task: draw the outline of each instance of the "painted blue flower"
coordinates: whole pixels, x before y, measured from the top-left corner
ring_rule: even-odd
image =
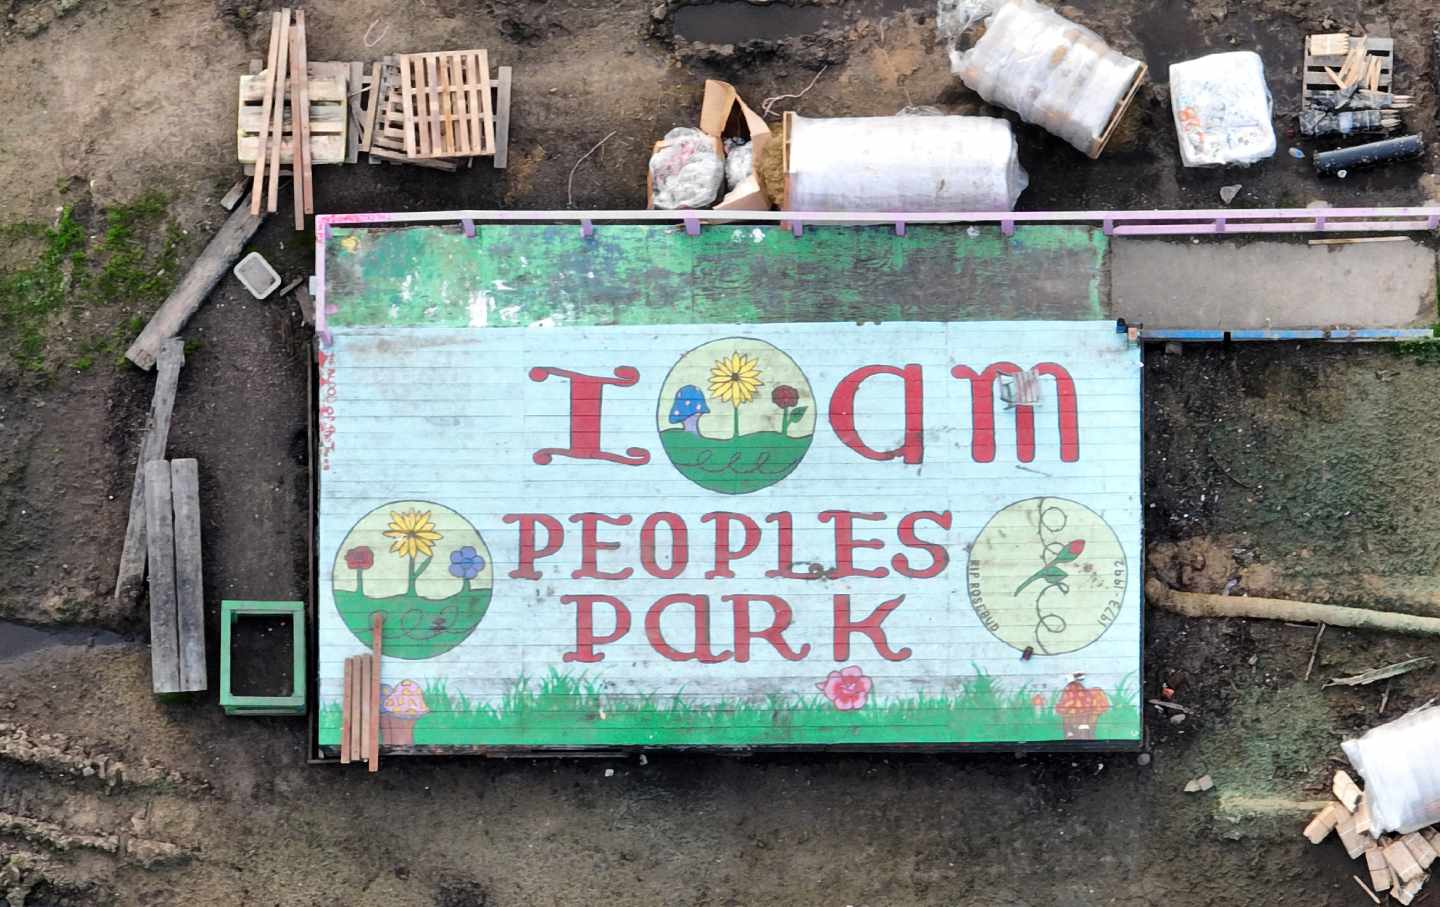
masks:
[[[473,546],[466,546],[451,552],[449,572],[456,577],[468,580],[476,577],[485,568],[485,560]]]

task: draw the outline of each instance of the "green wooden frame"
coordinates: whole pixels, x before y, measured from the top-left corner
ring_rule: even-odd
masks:
[[[307,695],[305,607],[302,601],[237,601],[223,600],[221,606],[221,641],[220,704],[227,714],[234,716],[305,715],[307,710]],[[293,634],[293,650],[292,693],[286,696],[252,696],[236,694],[232,689],[232,629],[237,617],[251,617],[281,616],[290,618]]]

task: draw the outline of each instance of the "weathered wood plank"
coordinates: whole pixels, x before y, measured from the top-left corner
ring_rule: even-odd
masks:
[[[272,16],[270,41],[268,55],[268,73],[265,78],[261,118],[262,122],[258,136],[256,158],[257,164],[254,175],[252,190],[250,211],[252,215],[260,216],[262,208],[261,198],[264,187],[264,159],[270,119],[274,102],[274,77],[278,55],[281,14],[275,11]]]
[[[281,134],[288,72],[289,36],[292,11],[287,8],[280,11],[281,27],[279,37],[279,49],[275,69],[275,99],[272,103],[273,117],[271,131],[277,137]],[[267,210],[273,213],[278,211],[279,159],[278,141],[270,152],[271,158],[270,165],[272,172],[268,181]]]
[[[145,432],[140,445],[131,497],[127,530],[123,545],[114,596],[117,606],[132,603],[143,585],[146,558],[144,472],[144,465],[151,460],[163,459],[174,405],[179,373],[184,361],[183,342],[174,338],[163,343],[160,350],[158,372]]]
[[[309,120],[310,105],[308,88],[306,32],[304,10],[300,9],[295,12],[297,23],[297,42],[296,51],[300,61],[299,88],[296,102],[298,106],[298,121],[303,142],[301,148],[301,167],[304,177],[302,214],[312,214],[314,210],[312,162],[310,143],[311,131]],[[303,230],[303,216],[300,228]]]
[[[170,464],[163,460],[150,460],[145,466],[146,535],[149,572],[150,637],[152,664],[152,686],[155,693],[175,693],[183,690],[180,675],[175,575],[175,557]]]
[[[171,460],[171,494],[174,518],[175,576],[179,654],[179,684],[183,691],[201,691],[207,689],[207,677],[200,508],[197,461],[193,459]]]
[[[369,700],[369,745],[368,756],[371,772],[378,771],[380,735],[379,727],[381,674],[383,669],[383,630],[385,615],[379,612],[373,615],[371,623],[372,637],[372,670],[368,692]]]
[[[498,72],[498,80],[495,110],[495,140],[493,165],[495,169],[506,169],[508,162],[508,144],[510,117],[512,70],[510,66],[500,66]]]
[[[233,211],[239,202],[244,198],[249,186],[249,180],[242,178],[235,183],[225,194],[220,200],[220,205],[228,211]]]
[[[347,116],[345,125],[346,145],[345,161],[352,164],[358,162],[358,157],[364,112],[359,100],[363,98],[362,88],[364,79],[363,64],[357,61],[350,64],[350,91],[358,102],[347,106]]]
[[[302,63],[300,26],[296,24],[290,27],[290,87],[292,118],[292,194],[294,226],[297,231],[303,231],[305,227],[305,197],[307,173],[305,163],[308,146],[308,136],[304,118],[309,104],[303,99],[304,78],[301,68]],[[277,173],[279,168],[279,157],[277,148],[275,163]],[[297,22],[301,14],[298,10],[296,14]],[[275,134],[281,134],[278,126]]]
[[[163,342],[176,334],[226,273],[263,222],[266,214],[253,214],[251,209],[240,207],[233,212],[210,242],[180,283],[161,306],[126,352],[126,358],[142,369],[150,369]]]
[[[341,747],[340,762],[345,765],[351,761],[354,700],[354,663],[352,658],[347,658],[344,663],[343,682]]]

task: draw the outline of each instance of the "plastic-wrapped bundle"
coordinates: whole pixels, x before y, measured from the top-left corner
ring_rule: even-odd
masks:
[[[1373,728],[1357,739],[1343,741],[1342,747],[1347,757],[1365,779],[1365,800],[1369,807],[1374,835],[1392,832],[1408,833],[1440,821],[1440,717],[1440,706],[1416,711],[1383,725]]]
[[[1265,79],[1263,62],[1258,54],[1247,50],[1210,55],[1171,65],[1169,72],[1173,112],[1183,164],[1188,167],[1247,164],[1272,157],[1277,149],[1272,122],[1272,101]]]
[[[1102,140],[1116,114],[1142,72],[1144,65],[1111,49],[1101,37],[1033,0],[1007,0],[990,14],[983,34],[968,51],[951,48],[951,70],[988,102],[1016,111],[1025,121],[1040,126],[1093,158],[1100,153]],[[953,3],[941,5],[941,27],[954,44],[960,39],[953,29],[966,27],[979,15],[989,11],[989,3],[963,4],[958,16]]]
[[[794,116],[790,133],[790,187],[787,208],[797,211],[881,211],[886,212],[1011,211],[1029,180],[1018,159],[1017,146],[1009,122],[992,117],[927,116],[815,119]]]
[[[652,204],[657,209],[681,209],[706,208],[714,203],[721,190],[726,169],[715,139],[698,129],[682,128],[671,129],[653,152],[649,165],[653,181]]]
[[[753,146],[750,141],[731,139],[726,139],[725,144],[726,156],[725,160],[726,180],[726,190],[733,190],[751,176],[754,168]]]

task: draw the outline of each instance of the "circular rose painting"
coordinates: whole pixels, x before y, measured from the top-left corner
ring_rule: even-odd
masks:
[[[1128,571],[1125,553],[1117,535],[1096,512],[1066,498],[1036,497],[1012,504],[991,517],[970,550],[967,571],[969,596],[977,616],[993,635],[1020,651],[1031,647],[1036,655],[1056,655],[1080,650],[1098,639],[1117,620],[1125,599]]]
[[[470,635],[484,617],[492,600],[493,572],[490,554],[481,536],[465,518],[445,506],[423,501],[398,501],[379,506],[356,523],[338,550],[332,573],[332,589],[337,609],[347,628],[367,647],[371,646],[371,621],[376,612],[384,615],[383,649],[386,656],[416,660],[433,657],[454,648]]]
[[[687,352],[670,371],[661,389],[657,417],[660,440],[670,461],[681,474],[703,488],[727,494],[745,494],[769,487],[793,472],[808,451],[814,435],[817,414],[813,392],[802,370],[787,354],[763,340],[736,337],[713,341]]]

